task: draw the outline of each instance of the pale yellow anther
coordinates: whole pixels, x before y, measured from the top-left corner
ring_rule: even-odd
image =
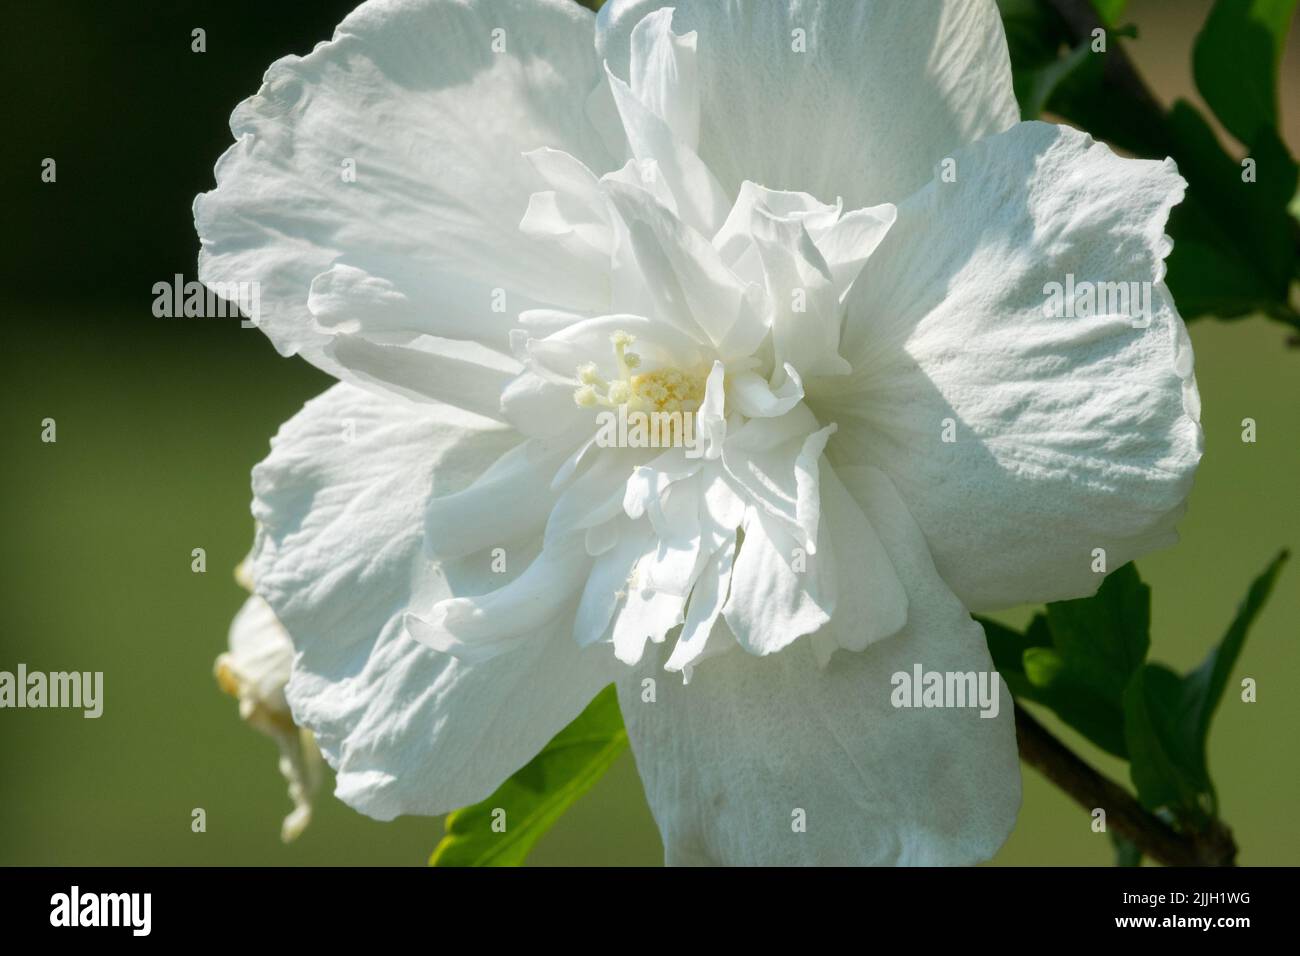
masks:
[[[669,368],[633,376],[631,380],[631,389],[639,404],[650,406],[653,410],[666,412],[683,411],[692,411],[698,408],[704,397],[706,378],[705,374],[687,374],[677,369]]]
[[[619,377],[609,382],[601,376],[594,363],[585,363],[577,368],[577,376],[582,385],[574,391],[574,402],[583,407],[601,406],[615,408],[626,404],[629,409],[668,412],[696,410],[703,400],[708,370],[703,368],[687,373],[675,368],[662,368],[647,373],[633,374],[632,370],[641,367],[641,356],[625,351],[636,339],[632,334],[619,330],[610,335]]]
[[[626,352],[627,347],[635,341],[635,337],[624,331],[617,331],[610,336],[614,348],[615,356],[621,379],[628,381],[632,369],[640,361],[639,356],[634,356],[635,363],[629,362],[629,357]]]

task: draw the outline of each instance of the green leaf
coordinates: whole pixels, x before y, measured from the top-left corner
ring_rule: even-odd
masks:
[[[1300,177],[1300,171],[1271,126],[1261,129],[1250,155],[1256,165],[1254,182],[1244,182],[1242,165],[1223,151],[1207,121],[1189,104],[1179,100],[1168,114],[1167,127],[1180,172],[1189,182],[1187,198],[1172,212],[1169,229],[1175,245],[1168,261],[1168,280],[1183,315],[1213,314],[1227,318],[1267,310],[1272,303],[1285,302],[1297,259],[1295,227],[1287,209]]]
[[[1217,0],[1195,42],[1193,56],[1193,72],[1198,89],[1225,128],[1244,144],[1252,145],[1265,127],[1275,129],[1278,125],[1278,67],[1296,0]]]
[[[1013,73],[1013,84],[1021,110],[1022,120],[1038,119],[1046,109],[1053,96],[1068,78],[1086,65],[1087,59],[1093,55],[1088,41],[1084,41],[1068,51],[1063,57],[1053,59],[1036,68]]]
[[[1241,161],[1224,150],[1204,116],[1183,101],[1168,110],[1146,93],[1125,54],[1128,48],[1121,38],[1136,36],[1132,27],[1117,28],[1124,4],[1107,0],[1093,0],[1099,18],[1107,27],[1107,51],[1094,54],[1080,24],[1068,25],[1049,0],[998,0],[1012,62],[1013,84],[1025,120],[1047,111],[1136,156],[1160,160],[1172,156],[1189,185],[1184,201],[1172,211],[1167,231],[1174,241],[1166,278],[1185,320],[1209,314],[1229,319],[1259,312],[1300,329],[1300,318],[1288,304],[1290,284],[1300,276],[1300,229],[1290,212],[1300,171],[1276,132],[1276,53],[1296,0],[1220,0],[1198,43],[1198,54],[1216,102],[1234,103],[1229,84],[1246,87],[1235,124],[1255,164],[1255,182],[1244,182]],[[1248,55],[1259,61],[1238,67]]]
[[[1233,621],[1220,644],[1208,654],[1203,663],[1184,679],[1184,692],[1187,698],[1186,712],[1191,719],[1190,729],[1204,752],[1213,715],[1222,697],[1232,670],[1241,653],[1249,629],[1271,593],[1278,574],[1289,557],[1289,552],[1283,550],[1273,560],[1263,573],[1254,580]]]
[[[984,627],[993,661],[1015,697],[1048,707],[1067,724],[1105,751],[1121,758],[1126,757],[1123,694],[1134,671],[1141,666],[1149,646],[1149,588],[1141,582],[1134,564],[1128,564],[1108,576],[1094,597],[1049,604],[1045,614],[1036,615],[1024,636],[986,619],[978,619]]]
[[[542,751],[483,802],[448,814],[445,835],[430,857],[430,866],[514,866],[521,865],[536,842],[583,793],[590,789],[626,747],[627,739],[614,689],[612,685],[603,690],[574,721],[552,739]],[[492,826],[499,817],[498,809],[505,811],[505,830],[497,833]]]
[[[1012,61],[1013,85],[1023,120],[1037,119],[1066,83],[1078,72],[1087,76],[1080,85],[1091,91],[1100,79],[1103,55],[1091,53],[1092,36],[1075,39],[1064,20],[1046,0],[997,0]]]
[[[1135,564],[1129,563],[1110,574],[1093,597],[1047,604],[1047,617],[1055,645],[1082,682],[1095,689],[1100,696],[1119,701],[1131,674],[1145,659],[1149,648],[1150,588],[1141,581]]]
[[[1130,774],[1141,803],[1152,811],[1170,811],[1180,821],[1199,828],[1214,814],[1214,798],[1205,762],[1180,724],[1183,688],[1180,677],[1163,665],[1147,664],[1134,675],[1125,696],[1125,735],[1130,759]]]
[[[1108,832],[1115,850],[1116,856],[1115,865],[1122,867],[1136,867],[1141,866],[1142,853],[1134,843],[1113,830]]]
[[[1025,69],[1037,67],[1057,58],[1062,46],[1067,43],[1067,31],[1065,23],[1052,7],[1043,0],[996,0],[1009,48],[1013,69]]]
[[[1164,109],[1153,98],[1134,96],[1131,88],[1125,85],[1126,76],[1123,41],[1135,39],[1138,31],[1133,26],[1107,29],[1105,52],[1093,52],[1091,35],[1076,36],[1061,20],[1056,55],[1073,59],[1072,68],[1057,76],[1044,107],[1092,134],[1137,155],[1163,159],[1169,153],[1168,140],[1164,127]],[[1047,68],[1040,62],[1025,65],[1043,72]],[[1016,55],[1013,50],[1013,84],[1017,73]],[[1017,93],[1028,84],[1021,78]],[[1046,0],[1037,0],[1046,7]]]
[[[1198,828],[1218,813],[1217,800],[1208,769],[1207,744],[1211,721],[1254,619],[1267,600],[1277,576],[1289,555],[1283,550],[1253,582],[1224,638],[1195,671],[1182,678],[1162,665],[1148,664],[1136,673],[1125,692],[1125,733],[1130,759],[1130,772],[1140,800],[1148,809],[1170,811],[1181,822]]]
[[[1103,23],[1109,27],[1119,26],[1119,20],[1122,16],[1128,0],[1091,0],[1092,5]]]
[[[1217,0],[1194,45],[1193,70],[1198,89],[1225,128],[1248,148],[1248,156],[1255,164],[1255,182],[1243,182],[1240,164],[1226,155],[1206,122],[1188,104],[1177,103],[1168,118],[1176,157],[1198,204],[1176,216],[1170,225],[1175,245],[1169,264],[1169,280],[1185,313],[1211,312],[1228,318],[1260,311],[1300,328],[1300,323],[1286,306],[1290,282],[1300,274],[1300,234],[1288,208],[1295,195],[1300,170],[1278,135],[1278,67],[1297,0]]]
[[[1039,614],[1034,617],[1025,635],[990,619],[974,616],[984,629],[987,643],[996,668],[1006,680],[1015,694],[1016,689],[1011,681],[1023,682],[1027,680],[1023,664],[1023,654],[1030,648],[1050,646],[1050,637],[1046,632],[1046,621],[1043,615]]]
[[[1021,118],[1027,120],[1037,118],[1051,94],[1066,71],[1059,56],[1067,31],[1064,23],[1050,6],[1038,0],[997,0],[1011,57],[1014,92],[1021,109]]]

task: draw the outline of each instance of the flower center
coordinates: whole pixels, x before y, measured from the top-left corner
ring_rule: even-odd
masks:
[[[707,372],[703,370],[685,371],[670,367],[643,373],[634,372],[640,365],[640,355],[626,350],[636,339],[626,331],[617,331],[610,337],[619,374],[617,379],[610,381],[601,376],[594,363],[583,364],[577,371],[581,386],[574,391],[574,400],[580,407],[613,407],[626,406],[630,410],[642,410],[668,412],[697,410],[704,398]]]

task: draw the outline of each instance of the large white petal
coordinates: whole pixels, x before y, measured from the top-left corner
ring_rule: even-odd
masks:
[[[313,279],[306,303],[318,329],[325,334],[365,334],[382,340],[403,341],[424,333],[451,339],[475,342],[503,352],[516,316],[502,308],[493,311],[491,296],[484,297],[482,284],[456,275],[436,272],[423,265],[389,256],[371,271],[340,261]]]
[[[314,279],[342,262],[411,296],[439,290],[438,300],[410,317],[428,334],[447,335],[448,329],[500,325],[500,290],[511,313],[543,301],[569,306],[596,305],[586,285],[570,282],[559,247],[525,237],[519,228],[532,194],[547,184],[522,154],[541,147],[567,151],[600,173],[615,165],[584,112],[587,95],[604,78],[592,47],[593,16],[568,0],[371,0],[346,17],[331,40],[304,56],[285,57],[271,66],[258,93],[238,106],[230,121],[237,141],[216,164],[217,189],[196,198],[194,214],[202,244],[199,273],[204,282],[260,282],[263,328],[284,354],[299,352],[337,374],[338,362],[318,353],[330,337],[331,313],[314,322],[307,299]],[[345,320],[365,324],[365,313],[353,307]],[[355,182],[343,176],[348,161],[355,167]]]
[[[752,506],[747,511],[743,528],[743,538],[732,567],[729,595],[722,609],[724,619],[740,645],[755,656],[773,654],[821,627],[830,620],[835,594],[833,570],[829,560],[810,560],[806,552],[806,544],[793,536],[785,525]]]
[[[728,436],[723,448],[722,461],[729,475],[759,509],[782,524],[808,554],[816,551],[821,499],[818,488],[818,470],[823,450],[836,427],[834,423],[819,429],[817,421],[807,407],[800,405],[784,415],[774,418],[753,418]]]
[[[842,200],[831,206],[805,193],[771,190],[747,180],[741,185],[740,192],[724,224],[711,240],[725,262],[739,277],[772,286],[771,249],[766,257],[760,257],[759,239],[761,232],[777,229],[790,231],[783,241],[789,246],[786,255],[797,256],[800,271],[820,272],[819,262],[825,265],[836,302],[841,301],[866,260],[878,245],[894,221],[897,209],[889,203],[844,213]],[[787,281],[779,291],[786,299],[797,286]],[[807,237],[815,247],[815,254],[798,250]],[[763,225],[764,219],[774,219],[785,225]]]
[[[572,638],[572,615],[484,664],[469,665],[417,643],[402,631],[406,611],[427,612],[441,599],[493,591],[521,573],[536,552],[537,541],[501,541],[507,564],[502,574],[494,574],[491,550],[436,564],[426,553],[426,518],[432,499],[463,490],[518,440],[517,434],[447,407],[389,402],[342,384],[312,402],[280,430],[269,457],[254,469],[255,515],[260,523],[252,573],[259,590],[292,636],[297,653],[287,695],[296,720],[315,731],[323,753],[338,772],[337,794],[352,806],[382,820],[404,813],[436,814],[481,800],[563,728],[611,678],[608,654],[582,652]]]
[[[619,682],[620,702],[649,802],[661,830],[669,864],[969,864],[990,858],[1011,831],[1020,802],[1019,772],[1010,695],[999,680],[999,715],[983,719],[977,709],[895,709],[891,703],[891,675],[921,664],[926,671],[992,671],[982,631],[936,574],[920,532],[886,479],[877,472],[869,485],[868,517],[881,534],[907,586],[911,611],[904,631],[859,653],[839,652],[821,669],[807,640],[765,658],[736,652],[707,661],[687,685],[659,674],[654,702],[644,702],[641,680],[653,673],[649,667]],[[795,832],[796,810],[806,816],[806,832]]]
[[[741,281],[724,263],[720,254],[704,236],[656,201],[648,191],[612,181],[607,186],[611,199],[627,226],[632,247],[655,305],[655,318],[661,323],[669,323],[717,346],[724,358],[752,355],[766,331],[759,312],[758,288]]]
[[[802,374],[836,375],[848,372],[849,368],[838,352],[841,319],[839,296],[829,268],[803,223],[794,218],[778,218],[761,209],[756,211],[751,223],[753,240],[765,274],[767,292],[772,308],[772,336],[776,363],[790,363]]]
[[[565,457],[565,448],[549,448],[534,439],[515,445],[463,490],[433,497],[426,511],[426,547],[435,558],[458,558],[529,535],[537,535],[545,525],[557,496],[544,482]]]
[[[841,196],[849,209],[903,198],[926,181],[932,166],[960,146],[1013,125],[1019,114],[1012,90],[1009,58],[998,11],[992,0],[793,0],[609,0],[602,9],[597,22],[597,45],[617,76],[629,77],[633,29],[643,16],[661,7],[675,6],[671,28],[679,35],[697,31],[698,81],[701,96],[699,154],[733,198],[745,179],[773,188],[804,190],[826,201]],[[795,51],[802,36],[805,52]]]
[[[609,74],[608,81],[636,159],[642,163],[654,163],[663,180],[662,184],[672,201],[672,210],[688,225],[707,235],[722,223],[727,209],[726,196],[709,169],[693,152],[676,139],[664,121],[649,110],[620,78]]]
[[[834,624],[823,636],[834,637],[825,646],[857,651],[898,632],[906,623],[908,615],[908,596],[894,563],[875,529],[833,468],[825,467],[818,474],[823,519],[820,523],[821,542],[815,561],[834,560]]]
[[[840,427],[827,448],[831,462],[873,464],[889,474],[931,542],[937,565],[958,596],[975,609],[1077,597],[1094,592],[1104,575],[1093,571],[1095,549],[1105,549],[1108,570],[1174,539],[1172,525],[1180,515],[1203,444],[1187,333],[1163,284],[1167,215],[1185,187],[1172,163],[1123,159],[1085,134],[1063,127],[1031,122],[958,153],[956,182],[935,181],[900,206],[897,223],[867,263],[850,296],[841,352],[854,367],[851,389],[841,380],[805,381],[810,403]],[[1134,327],[1133,307],[1090,317],[1048,317],[1046,284],[1065,281],[1070,273],[1080,282],[1146,283],[1152,294],[1150,326]]]
[[[455,341],[424,336],[405,344],[388,344],[375,341],[365,335],[340,333],[334,336],[321,352],[323,368],[335,370],[344,380],[389,395],[412,401],[451,405],[478,416],[503,421],[503,395],[522,368],[516,360],[471,342]]]
[[[479,663],[512,651],[536,639],[535,635],[571,630],[578,598],[590,569],[590,562],[579,540],[570,540],[564,544],[546,547],[529,562],[523,573],[506,581],[500,586],[473,596],[457,595],[440,600],[429,612],[408,614],[403,621],[409,635],[437,650],[453,654],[468,663]]]

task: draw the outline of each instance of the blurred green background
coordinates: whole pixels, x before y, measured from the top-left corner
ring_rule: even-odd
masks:
[[[0,575],[0,669],[104,671],[104,715],[88,721],[77,711],[0,710],[0,864],[423,864],[442,832],[439,820],[369,821],[323,793],[311,828],[290,847],[278,841],[279,821],[289,806],[273,743],[240,723],[233,700],[217,692],[211,669],[242,596],[230,573],[251,542],[248,475],[278,425],[329,381],[301,361],[279,359],[261,334],[224,320],[153,318],[151,285],[178,272],[192,279],[197,248],[188,210],[193,194],[212,187],[211,165],[230,140],[225,119],[274,58],[324,40],[351,3],[275,4],[236,1],[147,3],[128,18],[91,1],[28,6],[14,11],[0,64],[15,125],[2,156],[18,244],[4,255],[12,273],[1,288],[10,336],[3,355]],[[1186,670],[1221,636],[1249,583],[1281,546],[1300,549],[1300,348],[1288,348],[1283,328],[1254,318],[1231,325],[1203,320],[1192,325],[1208,446],[1178,546],[1139,562],[1153,590],[1153,657]],[[1210,757],[1225,819],[1236,831],[1242,864],[1300,864],[1300,641],[1300,561],[1291,562],[1254,628],[1211,736]],[[658,864],[661,848],[630,757],[626,754],[533,851],[533,864]],[[1019,826],[997,864],[1108,864],[1113,856],[1106,837],[1091,833],[1088,815],[1029,769]],[[1161,99],[1195,95],[1189,76],[1190,43],[1208,8],[1206,0],[1132,0],[1128,16],[1142,31],[1130,50]],[[1285,139],[1299,153],[1300,49],[1294,32],[1282,67]],[[1125,766],[1061,731],[1095,765],[1125,781]],[[1234,690],[1243,675],[1258,680],[1258,703],[1241,704]],[[41,185],[38,165],[46,155],[58,159],[59,182]],[[208,29],[208,53],[190,53],[190,29]],[[1258,421],[1258,443],[1240,442],[1241,419]],[[58,443],[40,442],[41,420],[57,419]],[[206,548],[208,573],[192,574],[190,552]],[[206,810],[207,832],[191,833],[191,810]],[[1028,608],[1001,617],[1023,625]]]

